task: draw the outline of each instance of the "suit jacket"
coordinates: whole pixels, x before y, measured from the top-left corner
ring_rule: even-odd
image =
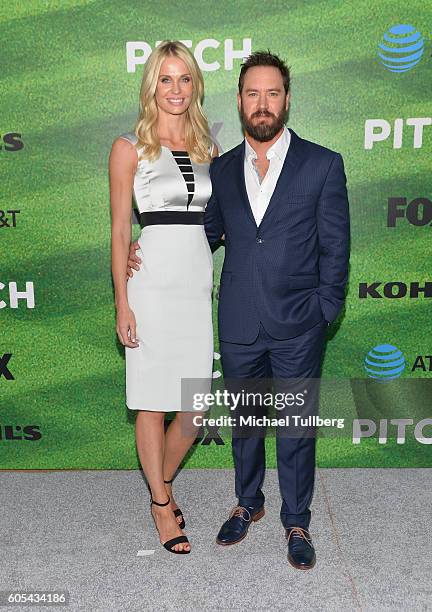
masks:
[[[210,245],[217,243],[225,233],[225,258],[221,275],[218,312],[219,338],[224,341],[248,344],[255,340],[261,321],[269,335],[280,340],[300,335],[324,319],[331,322],[336,318],[344,303],[349,257],[349,215],[345,173],[341,155],[321,146],[302,139],[291,130],[291,141],[278,182],[261,223],[257,226],[248,200],[244,175],[244,142],[212,162],[210,169],[213,191],[205,212],[205,229]]]

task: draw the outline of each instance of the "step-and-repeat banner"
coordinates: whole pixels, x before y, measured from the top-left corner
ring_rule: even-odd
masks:
[[[342,153],[348,179],[352,229],[350,276],[346,308],[329,332],[323,368],[323,398],[331,415],[344,418],[344,426],[324,427],[318,443],[319,466],[431,466],[432,294],[431,253],[432,198],[431,179],[432,108],[430,98],[432,82],[432,8],[421,0],[397,0],[334,2],[287,1],[151,2],[144,0],[34,0],[3,3],[0,12],[2,47],[0,141],[0,468],[137,468],[134,434],[135,413],[128,412],[124,399],[124,348],[117,342],[110,264],[110,224],[107,163],[112,140],[135,125],[142,68],[150,52],[163,39],[180,39],[192,49],[206,78],[205,106],[213,137],[222,153],[242,141],[236,105],[236,89],[241,59],[254,50],[269,49],[284,58],[293,69],[292,100],[288,124],[301,136]],[[216,423],[202,430],[186,460],[187,467],[226,467],[232,465],[229,435]],[[216,315],[223,248],[215,253],[214,310]],[[214,381],[222,377],[215,326]],[[274,438],[268,437],[268,465],[274,465]]]

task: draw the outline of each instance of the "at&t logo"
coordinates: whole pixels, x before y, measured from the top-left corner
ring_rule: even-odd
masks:
[[[395,346],[388,344],[382,344],[376,346],[369,351],[364,361],[364,365],[367,376],[381,382],[387,382],[400,377],[405,368],[405,358],[402,352]]]
[[[403,73],[408,71],[415,67],[420,61],[423,55],[425,45],[423,36],[416,28],[408,24],[399,24],[393,26],[384,33],[383,40],[379,45],[378,55],[383,66],[389,71],[395,73]]]
[[[369,351],[364,360],[364,368],[368,377],[376,380],[380,382],[387,382],[399,378],[407,367],[411,372],[421,371],[425,373],[432,372],[432,354],[416,355],[414,361],[411,366],[411,360],[407,360],[401,350],[390,344],[379,344]]]
[[[16,215],[22,211],[15,209],[13,210],[0,210],[0,228],[3,227],[16,227]]]

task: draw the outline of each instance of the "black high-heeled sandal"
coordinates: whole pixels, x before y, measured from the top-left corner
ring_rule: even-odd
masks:
[[[179,509],[181,508],[176,508],[178,509],[173,510],[174,516],[177,517],[181,516],[182,518],[181,522],[179,523],[178,523],[180,528],[183,529],[185,528],[185,523],[183,515],[181,510]],[[166,484],[170,484],[173,482],[174,478],[171,478],[173,479],[166,481],[165,479],[164,482]]]
[[[189,544],[189,540],[185,535],[181,535],[171,539],[162,544],[166,549],[170,552],[177,554],[189,554],[191,550],[174,550],[173,547],[178,544],[185,543]],[[156,502],[151,498],[151,504],[158,506],[163,507],[167,506],[171,501],[169,495],[167,503],[160,503]]]

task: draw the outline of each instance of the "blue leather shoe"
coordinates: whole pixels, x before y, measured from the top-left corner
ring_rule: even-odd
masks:
[[[288,560],[291,565],[297,569],[306,570],[310,569],[315,566],[316,557],[310,534],[308,530],[300,527],[292,527],[286,529],[286,537],[288,541]]]
[[[224,545],[231,545],[240,542],[246,537],[250,524],[257,521],[263,517],[265,513],[264,506],[257,510],[252,506],[242,507],[244,506],[236,506],[231,512],[229,518],[222,526],[216,539],[217,544]]]

